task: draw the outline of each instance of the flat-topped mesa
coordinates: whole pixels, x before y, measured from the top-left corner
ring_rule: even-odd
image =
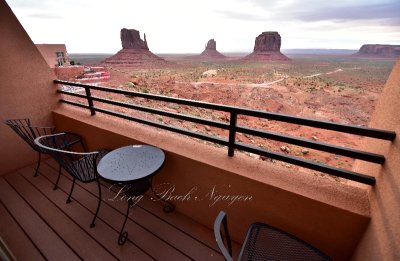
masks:
[[[139,31],[134,29],[130,29],[122,28],[120,34],[121,42],[123,50],[124,49],[140,49],[149,50],[146,39],[146,35],[144,33],[144,40],[141,39]]]
[[[372,57],[380,57],[393,58],[400,57],[400,45],[395,45],[375,44],[364,44],[355,55],[357,56]]]
[[[169,63],[158,56],[154,54],[149,50],[145,33],[144,36],[144,40],[141,39],[139,31],[134,29],[130,29],[122,28],[120,34],[122,48],[119,52],[101,62],[106,65],[129,66],[155,65],[163,65]]]
[[[214,39],[210,39],[207,43],[205,47],[205,50],[200,54],[200,58],[203,59],[223,59],[227,57],[220,53],[216,50],[216,42]]]
[[[258,61],[269,60],[289,60],[289,58],[284,55],[280,52],[281,42],[281,37],[278,32],[264,32],[257,36],[255,40],[254,48],[252,53],[244,58],[246,60],[254,60]]]
[[[254,49],[254,52],[264,52],[268,51],[275,52],[280,52],[281,42],[281,37],[278,32],[263,32],[263,33],[256,37]]]

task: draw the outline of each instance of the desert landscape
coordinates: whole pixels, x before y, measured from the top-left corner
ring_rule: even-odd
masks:
[[[90,84],[133,91],[235,106],[318,119],[361,126],[367,126],[378,97],[394,64],[395,60],[386,49],[383,56],[375,55],[370,56],[363,51],[371,52],[371,48],[361,47],[360,52],[350,55],[282,54],[280,50],[281,39],[277,32],[264,32],[256,37],[254,51],[250,54],[221,54],[216,47],[216,42],[213,38],[206,43],[205,50],[197,55],[189,54],[156,55],[149,50],[146,39],[142,40],[138,31],[122,29],[121,34],[122,49],[115,55],[70,55],[71,59],[88,67],[79,77],[63,79],[78,82],[87,75],[93,74],[90,68],[103,68],[109,75],[106,81],[96,82],[95,77]],[[290,135],[352,148],[357,148],[362,137],[308,127],[243,116],[238,118],[238,125]],[[354,159],[251,136],[238,133],[238,141],[274,151],[325,163],[340,168],[351,169]],[[105,98],[223,122],[227,122],[230,117],[225,113],[161,102],[154,102],[145,99],[109,94]],[[112,108],[117,111],[157,121],[164,124],[182,127],[192,131],[227,138],[227,131],[161,116],[120,108]],[[247,153],[249,156],[271,161],[289,168],[300,168],[293,165]],[[346,181],[313,171],[314,175],[328,176],[342,182]],[[102,96],[102,92],[94,92],[94,95]],[[208,143],[212,146],[220,145]]]

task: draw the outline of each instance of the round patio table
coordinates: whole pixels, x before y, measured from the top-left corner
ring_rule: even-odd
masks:
[[[127,198],[128,206],[123,224],[118,237],[118,244],[123,245],[126,241],[128,236],[128,232],[124,230],[129,212],[129,210],[133,203],[132,197],[142,195],[151,187],[151,177],[155,175],[163,166],[165,159],[165,155],[163,151],[156,147],[148,145],[131,145],[119,148],[112,151],[103,157],[98,164],[97,169],[100,177],[111,183],[121,185]]]

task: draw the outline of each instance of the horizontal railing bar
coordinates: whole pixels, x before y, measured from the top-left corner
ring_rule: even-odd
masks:
[[[326,173],[335,176],[344,178],[366,184],[370,185],[374,185],[376,181],[374,177],[362,174],[347,170],[334,167],[328,165],[307,160],[271,151],[265,150],[252,146],[242,143],[235,143],[235,148],[244,151],[260,155],[277,160],[278,160],[293,164],[303,167]]]
[[[228,145],[228,140],[215,137],[215,136],[203,134],[198,133],[189,131],[181,128],[170,126],[168,126],[164,124],[157,123],[152,121],[141,119],[121,113],[101,108],[95,107],[94,108],[95,111],[104,113],[110,115],[136,122],[155,127],[171,131],[177,133],[204,140],[212,142],[226,146]]]
[[[67,100],[63,99],[59,99],[59,101],[65,103],[76,106],[87,109],[89,109],[91,108],[87,105],[82,104],[80,103]]]
[[[83,94],[75,93],[67,91],[59,90],[56,91],[59,93],[64,94],[76,97],[87,99],[87,96]]]
[[[66,85],[91,88],[96,90],[133,96],[162,101],[198,107],[228,112],[234,112],[238,114],[267,119],[308,126],[318,128],[325,129],[370,137],[386,140],[394,140],[396,136],[395,132],[351,125],[343,124],[320,120],[289,115],[256,110],[224,105],[196,101],[185,99],[168,97],[159,95],[149,94],[103,87],[57,80],[53,82]]]
[[[283,142],[314,149],[327,152],[350,157],[363,160],[374,163],[383,164],[385,160],[384,156],[377,154],[339,146],[313,141],[307,139],[290,136],[272,132],[253,129],[242,126],[238,126],[236,131],[260,137]]]
[[[307,126],[335,131],[369,137],[392,141],[397,137],[395,132],[364,127],[345,124],[336,123],[327,121],[301,117],[269,112],[254,110],[247,109],[241,108],[239,111],[240,114],[255,117],[264,118],[269,120],[273,120],[306,126]]]
[[[229,125],[223,122],[208,120],[202,118],[185,115],[176,113],[169,112],[151,108],[143,106],[130,104],[128,103],[115,101],[95,96],[92,96],[92,100],[101,102],[114,105],[137,110],[145,112],[152,113],[159,115],[161,115],[173,118],[192,122],[211,126],[223,129],[229,129]]]

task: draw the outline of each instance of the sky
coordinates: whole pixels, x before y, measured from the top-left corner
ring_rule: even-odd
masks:
[[[35,44],[65,43],[69,53],[115,53],[121,49],[120,30],[124,28],[140,30],[142,40],[145,32],[150,50],[155,53],[201,53],[208,39],[215,39],[217,43],[217,50],[221,52],[251,52],[254,46],[255,38],[264,31],[278,31],[282,40],[282,49],[358,49],[364,44],[400,44],[400,0],[231,0],[87,0],[6,0]]]

